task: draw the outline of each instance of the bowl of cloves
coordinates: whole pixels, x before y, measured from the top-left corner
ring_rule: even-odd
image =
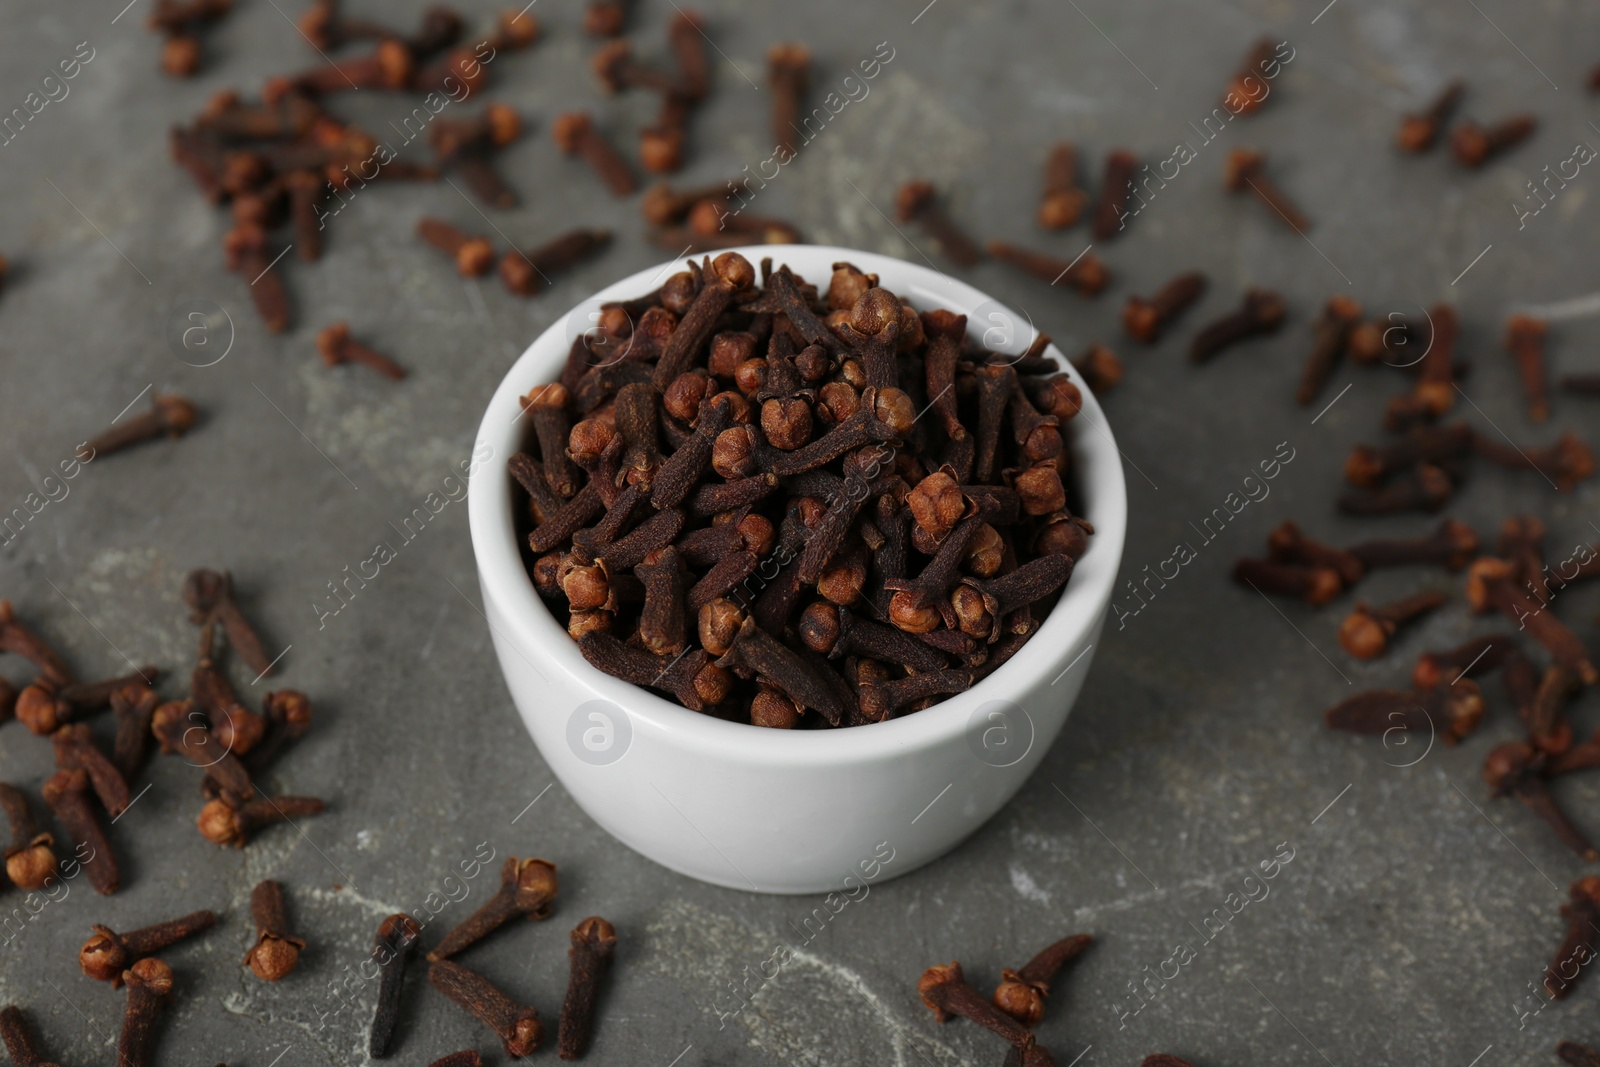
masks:
[[[1127,501],[1118,451],[1098,402],[1045,335],[990,296],[926,267],[854,249],[766,244],[650,268],[604,289],[546,330],[512,367],[489,403],[475,447],[469,511],[487,621],[513,700],[547,763],[582,808],[622,842],[671,869],[718,885],[764,892],[821,892],[910,871],[947,851],[987,820],[1018,790],[1057,736],[1088,672],[1123,550]]]

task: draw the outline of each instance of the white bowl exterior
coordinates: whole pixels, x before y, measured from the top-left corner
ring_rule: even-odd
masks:
[[[1126,495],[1120,457],[1100,407],[1076,373],[1085,407],[1066,433],[1084,513],[1097,530],[1059,602],[1013,659],[971,690],[904,718],[847,730],[771,731],[701,715],[592,668],[534,590],[521,559],[512,519],[512,491],[503,463],[520,446],[519,395],[558,375],[575,332],[570,315],[542,334],[514,365],[490,402],[477,441],[494,449],[470,482],[469,515],[486,615],[513,701],[546,762],[575,801],[608,832],[646,857],[692,878],[736,889],[781,893],[838,891],[908,873],[951,849],[1000,809],[1035,769],[1058,734],[1084,682],[1109,608],[1126,532]],[[1002,316],[1023,324],[999,348],[1018,353],[1033,340],[1032,327],[977,290],[925,267],[857,250],[814,246],[764,246],[742,250],[753,262],[764,256],[824,284],[835,261],[848,260],[921,309],[942,307],[969,314],[969,331]],[[603,290],[572,313],[581,316],[603,301],[634,297],[659,285],[670,270],[665,266],[640,272]]]

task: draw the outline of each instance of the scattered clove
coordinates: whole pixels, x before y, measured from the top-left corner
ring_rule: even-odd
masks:
[[[993,996],[994,1005],[1029,1028],[1037,1027],[1043,1018],[1045,997],[1049,994],[1049,984],[1062,967],[1082,954],[1093,942],[1092,935],[1078,934],[1061,939],[1044,948],[1019,970],[1005,969]]]
[[[117,1048],[117,1067],[152,1067],[156,1025],[170,998],[175,978],[170,967],[159,959],[147,958],[136,962],[121,976],[127,987],[128,1000]]]
[[[1386,736],[1391,730],[1441,732],[1446,743],[1455,744],[1473,732],[1482,720],[1485,707],[1479,687],[1471,681],[1462,680],[1423,691],[1375,690],[1357,694],[1326,710],[1323,717],[1330,728],[1361,734]]]
[[[1300,210],[1264,173],[1265,154],[1256,150],[1240,148],[1231,151],[1226,163],[1226,187],[1234,193],[1248,188],[1275,213],[1276,217],[1291,229],[1302,234],[1311,227],[1309,221]]]
[[[1245,294],[1241,308],[1235,312],[1216,320],[1202,329],[1191,342],[1190,360],[1197,363],[1208,361],[1229,347],[1252,337],[1276,333],[1283,323],[1286,307],[1283,298],[1275,292],[1263,289],[1250,289]]]
[[[538,1048],[543,1036],[542,1024],[534,1007],[518,1004],[480,975],[447,960],[441,960],[430,965],[429,978],[432,985],[451,1000],[478,1018],[501,1039],[507,1056],[514,1059],[523,1058]]]
[[[148,440],[166,436],[176,439],[185,435],[194,426],[199,413],[191,402],[179,396],[167,394],[156,394],[152,400],[152,410],[147,414],[131,418],[117,427],[108,430],[88,441],[83,450],[97,458]]]
[[[1041,201],[1037,217],[1040,225],[1046,229],[1055,230],[1070,227],[1077,222],[1087,202],[1087,194],[1078,186],[1077,169],[1077,150],[1070,142],[1060,142],[1053,148],[1046,164]]]
[[[326,807],[325,802],[318,798],[294,796],[260,796],[241,802],[225,796],[207,801],[197,819],[197,825],[202,835],[216,845],[243,848],[256,831],[268,826],[322,813]]]
[[[1158,341],[1168,325],[1203,296],[1207,286],[1207,279],[1203,273],[1196,271],[1177,275],[1147,300],[1136,295],[1129,297],[1122,314],[1123,327],[1129,335],[1146,344],[1152,344]]]
[[[403,380],[406,376],[406,370],[389,357],[351,339],[349,325],[344,322],[337,322],[321,330],[316,337],[316,345],[324,363],[331,368],[345,363],[357,363],[368,367],[393,380]]]
[[[1484,764],[1483,775],[1494,796],[1514,795],[1549,824],[1560,840],[1586,861],[1592,862],[1600,858],[1600,854],[1557,804],[1549,792],[1542,775],[1546,757],[1527,742],[1508,742],[1497,747],[1490,752]]]
[[[400,1000],[408,961],[415,952],[421,929],[416,920],[406,913],[399,913],[385,918],[375,935],[372,956],[372,963],[381,970],[374,1020],[369,1035],[369,1055],[376,1059],[385,1058],[388,1054],[400,1012]]]
[[[252,919],[257,928],[257,939],[243,961],[257,977],[264,981],[277,982],[295,970],[307,942],[288,933],[285,912],[285,899],[282,885],[278,881],[264,880],[255,887],[251,896]]]
[[[1517,314],[1507,320],[1505,346],[1513,357],[1528,405],[1529,418],[1538,423],[1547,419],[1549,414],[1548,384],[1544,356],[1544,341],[1548,328],[1544,321],[1525,314]]]
[[[46,802],[74,845],[74,850],[81,858],[83,848],[87,847],[90,857],[81,859],[92,886],[100,895],[113,895],[120,889],[120,872],[104,831],[89,799],[91,789],[88,774],[82,770],[60,770],[44,783],[42,792]]]
[[[1407,115],[1403,118],[1397,138],[1400,149],[1417,154],[1431,149],[1445,126],[1453,115],[1465,93],[1464,83],[1458,79],[1448,83],[1428,107],[1422,113]]]
[[[916,222],[929,232],[944,254],[959,266],[973,267],[983,259],[983,250],[947,216],[938,202],[933,185],[925,180],[914,180],[901,185],[896,198],[896,216],[900,222]]]
[[[1378,658],[1386,652],[1390,641],[1400,627],[1421,617],[1441,606],[1445,601],[1444,595],[1436,592],[1426,592],[1373,608],[1360,601],[1339,627],[1339,642],[1348,653],[1358,659],[1368,660]]]
[[[201,568],[189,572],[184,581],[183,597],[190,610],[190,622],[203,626],[216,622],[222,625],[230,646],[258,676],[265,676],[271,673],[277,661],[269,658],[265,652],[260,636],[239,607],[235,596],[231,572]]]
[[[428,955],[428,961],[444,960],[475,943],[515,917],[523,916],[534,922],[548,919],[558,888],[556,866],[542,859],[519,860],[512,857],[503,865],[500,886],[495,895],[475,912],[449,932]]]
[[[56,869],[53,836],[39,830],[34,814],[25,794],[12,784],[0,783],[0,811],[4,812],[10,831],[10,844],[4,849],[5,873],[12,883],[25,890],[37,890],[43,888]]]
[[[570,934],[571,945],[569,949],[570,971],[569,983],[559,1022],[558,1037],[558,1054],[561,1059],[570,1060],[582,1058],[591,1037],[598,986],[608,968],[616,946],[616,935],[613,924],[597,916],[584,919]]]
[[[1535,132],[1539,122],[1531,115],[1519,114],[1484,128],[1470,121],[1457,125],[1451,134],[1451,149],[1456,159],[1463,167],[1476,168],[1521,143]]]
[[[627,162],[596,130],[590,117],[583,112],[571,112],[557,116],[552,126],[553,136],[560,150],[567,156],[581,156],[616,197],[630,196],[636,190],[636,180]]]

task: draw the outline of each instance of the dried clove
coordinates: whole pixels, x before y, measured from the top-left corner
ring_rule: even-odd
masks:
[[[369,1036],[369,1055],[378,1059],[385,1058],[388,1054],[400,1012],[400,1000],[408,961],[415,951],[420,934],[420,925],[409,914],[400,913],[387,917],[380,925],[374,937],[372,961],[381,971],[374,1019]]]
[[[91,856],[83,861],[91,884],[100,895],[112,895],[120,889],[120,872],[104,831],[89,799],[91,789],[88,774],[81,770],[63,770],[57,772],[45,782],[42,791],[45,800],[80,855],[83,847],[87,846]]]
[[[896,217],[903,223],[915,221],[928,231],[946,257],[963,267],[973,267],[983,259],[983,250],[946,215],[938,202],[934,188],[930,182],[918,179],[907,182],[899,188],[896,198]]]
[[[1314,340],[1312,351],[1307,360],[1296,394],[1296,402],[1303,406],[1309,405],[1325,387],[1346,347],[1350,331],[1359,320],[1361,309],[1360,305],[1350,297],[1340,294],[1331,298],[1313,326]]]
[[[1122,313],[1122,321],[1126,332],[1137,340],[1150,345],[1157,342],[1168,325],[1203,296],[1207,286],[1207,278],[1202,272],[1194,271],[1177,275],[1147,300],[1138,296],[1130,296]]]
[[[1274,291],[1254,288],[1246,292],[1240,309],[1209,324],[1196,335],[1191,343],[1190,361],[1198,363],[1210,360],[1227,348],[1249,338],[1276,333],[1282,324],[1286,313],[1286,306],[1282,297]]]
[[[1518,651],[1518,645],[1513,637],[1501,633],[1470,639],[1452,650],[1424,653],[1413,669],[1412,682],[1417,689],[1431,689],[1442,684],[1451,684],[1463,678],[1479,677],[1500,667],[1510,655]]]
[[[1392,730],[1409,731],[1443,731],[1443,739],[1450,744],[1455,744],[1473,732],[1481,721],[1485,708],[1479,687],[1471,681],[1461,680],[1452,685],[1448,684],[1421,691],[1377,690],[1359,693],[1326,710],[1323,717],[1330,728],[1359,734],[1386,735]]]
[[[1569,900],[1560,909],[1561,917],[1568,922],[1567,932],[1551,964],[1546,968],[1545,989],[1553,1000],[1562,1000],[1568,996],[1582,973],[1582,965],[1594,958],[1593,940],[1600,925],[1600,878],[1589,876],[1575,881],[1569,888]]]
[[[558,236],[528,252],[524,252],[514,247],[509,249],[499,263],[499,273],[502,281],[511,292],[526,296],[536,295],[553,274],[560,273],[604,249],[612,238],[609,230],[578,228]]]
[[[483,237],[470,235],[445,220],[425,216],[418,224],[418,234],[428,244],[452,257],[460,274],[465,277],[480,277],[489,273],[494,267],[494,254],[492,244]]]
[[[131,795],[126,781],[114,763],[97,746],[87,725],[79,723],[62,726],[51,736],[58,770],[81,770],[88,774],[92,788],[102,805],[113,819],[121,816],[131,803]]]
[[[1451,133],[1450,144],[1455,158],[1463,167],[1476,168],[1521,143],[1534,133],[1539,121],[1532,115],[1519,114],[1484,128],[1470,121],[1457,125]]]
[[[790,158],[794,156],[798,148],[797,137],[801,136],[800,116],[803,105],[802,98],[809,87],[811,68],[810,50],[799,43],[774,44],[768,51],[768,85],[772,95],[772,135],[778,152]]]
[[[238,606],[230,572],[202,568],[189,572],[185,579],[182,596],[190,610],[190,622],[204,626],[214,622],[221,623],[230,646],[259,677],[270,674],[277,661],[268,659],[257,631]]]
[[[61,725],[79,720],[109,707],[112,694],[127,684],[153,684],[160,676],[159,668],[146,665],[132,674],[90,683],[73,682],[60,686],[47,675],[41,674],[17,695],[14,710],[16,718],[33,733],[44,737],[56,731]]]
[[[1410,430],[1403,439],[1382,447],[1356,445],[1346,462],[1344,473],[1346,480],[1355,486],[1370,487],[1379,485],[1387,478],[1419,463],[1441,464],[1456,460],[1470,452],[1474,442],[1474,433],[1466,423],[1460,422],[1443,426],[1420,426]]]
[[[52,835],[40,832],[34,814],[25,794],[12,784],[0,783],[0,811],[4,812],[10,831],[10,843],[4,848],[5,873],[12,883],[24,890],[42,889],[56,870],[57,861],[53,851],[54,839]]]
[[[1421,153],[1431,149],[1457,108],[1465,92],[1464,83],[1458,79],[1447,84],[1425,110],[1417,114],[1406,115],[1402,120],[1397,139],[1401,149],[1414,153]]]
[[[1118,149],[1107,155],[1100,195],[1093,214],[1092,230],[1095,240],[1110,240],[1126,228],[1127,205],[1132,189],[1132,179],[1138,164],[1136,156],[1125,150]]]
[[[561,151],[568,156],[581,156],[616,197],[630,196],[636,190],[636,181],[628,163],[596,130],[590,117],[583,112],[570,112],[557,116],[552,126],[553,137]]]
[[[570,971],[569,983],[559,1022],[558,1037],[558,1053],[561,1059],[571,1060],[581,1058],[586,1050],[591,1036],[598,986],[609,966],[616,947],[616,934],[613,925],[605,919],[595,916],[583,920],[570,934],[571,945],[569,949]]]
[[[1457,520],[1447,518],[1430,535],[1410,541],[1377,540],[1351,546],[1349,553],[1360,561],[1365,568],[1372,569],[1418,564],[1443,566],[1452,571],[1458,571],[1467,566],[1477,554],[1480,543],[1477,534],[1467,525]]]
[[[508,858],[502,869],[500,887],[494,896],[469,917],[450,931],[428,955],[429,961],[439,961],[456,954],[519,915],[536,922],[547,919],[558,890],[557,867],[545,860],[536,858],[524,860]]]
[[[1313,606],[1321,606],[1336,598],[1344,588],[1338,571],[1329,566],[1279,562],[1245,558],[1237,561],[1231,575],[1237,583],[1249,586],[1262,593],[1274,595],[1296,597]]]
[[[1027,249],[1005,241],[992,240],[986,244],[987,253],[994,259],[1008,263],[1052,285],[1063,282],[1084,297],[1093,297],[1103,290],[1110,281],[1110,272],[1099,258],[1086,251],[1073,260],[1066,260]]]
[[[211,733],[208,721],[193,701],[177,701],[159,705],[152,716],[151,731],[165,754],[183,756],[192,766],[203,769],[227,791],[238,798],[249,798],[255,792],[250,776],[238,758],[221,745]]]
[[[325,365],[332,367],[347,363],[357,363],[368,367],[393,380],[403,380],[406,376],[406,370],[389,357],[351,338],[348,323],[338,322],[327,327],[317,333],[316,346]]]
[[[1549,824],[1560,840],[1585,860],[1592,862],[1600,858],[1600,854],[1557,804],[1551,795],[1542,777],[1546,757],[1527,742],[1508,742],[1493,749],[1486,759],[1483,770],[1484,778],[1494,796],[1514,795]]]
[[[15,1067],[56,1067],[45,1059],[36,1035],[20,1009],[14,1006],[8,1006],[0,1010],[0,1040],[5,1046]]]
[[[1500,466],[1512,469],[1532,469],[1554,483],[1558,491],[1567,492],[1592,477],[1596,470],[1596,459],[1588,445],[1570,433],[1564,433],[1555,443],[1545,448],[1512,445],[1481,434],[1474,435],[1474,449],[1477,454]]]
[[[241,802],[225,797],[220,797],[207,801],[197,819],[197,825],[202,835],[216,845],[243,848],[253,834],[264,827],[322,813],[327,805],[319,798],[296,796],[261,796]]]
[[[1369,607],[1363,602],[1358,602],[1354,610],[1340,625],[1339,642],[1348,653],[1358,659],[1374,659],[1384,654],[1391,639],[1400,627],[1440,607],[1446,601],[1444,595],[1436,592],[1424,592],[1378,607]]]
[[[448,998],[478,1018],[501,1039],[507,1056],[514,1059],[523,1058],[538,1048],[543,1035],[542,1024],[534,1007],[518,1004],[480,975],[447,960],[441,960],[430,965],[429,976],[431,984]]]
[[[1070,227],[1077,222],[1087,201],[1087,194],[1078,186],[1077,171],[1077,152],[1075,146],[1067,142],[1060,142],[1053,148],[1046,164],[1041,201],[1037,217],[1040,225],[1046,229],[1054,230]]]
[[[256,941],[243,960],[257,977],[264,981],[277,982],[295,970],[307,942],[288,933],[285,912],[285,896],[281,883],[265,879],[254,887],[251,897],[251,915],[257,929]]]
[[[1050,982],[1063,966],[1075,959],[1093,944],[1093,937],[1087,934],[1076,934],[1062,939],[1044,948],[1019,970],[1006,969],[1002,971],[1002,980],[993,994],[994,1005],[1029,1028],[1037,1027],[1043,1018],[1045,998],[1048,994]]]
[[[1600,673],[1592,662],[1582,641],[1544,605],[1518,587],[1512,579],[1514,571],[1511,563],[1491,557],[1486,557],[1475,562],[1468,571],[1468,597],[1475,611],[1497,610],[1524,629],[1549,651],[1553,660],[1574,673],[1586,686],[1600,682]]]
[[[1296,232],[1302,234],[1311,227],[1309,221],[1300,210],[1264,173],[1265,153],[1253,149],[1239,148],[1231,151],[1226,162],[1226,187],[1234,193],[1249,188],[1265,204],[1273,210],[1279,220]]]
[[[1341,494],[1336,501],[1340,511],[1353,515],[1382,515],[1413,511],[1434,513],[1442,509],[1455,494],[1456,484],[1442,468],[1428,463],[1420,463],[1408,473],[1380,488],[1354,490]]]
[[[265,735],[267,724],[265,719],[241,705],[228,679],[216,666],[212,658],[214,626],[207,624],[203,627],[198,663],[191,675],[191,697],[208,718],[212,734],[223,748],[238,756],[243,756],[256,747]]]
[[[117,1067],[151,1067],[153,1059],[155,1028],[172,992],[174,977],[170,967],[159,959],[147,958],[136,962],[121,976],[127,985],[128,999],[117,1050]]]
[[[1517,366],[1519,376],[1528,404],[1529,417],[1535,422],[1547,420],[1549,413],[1548,383],[1544,357],[1544,340],[1548,329],[1545,321],[1519,313],[1507,321],[1505,345]]]
[[[164,436],[176,439],[185,435],[194,425],[198,417],[198,410],[191,402],[180,396],[169,394],[156,394],[152,399],[152,409],[149,413],[131,418],[125,422],[90,439],[82,449],[96,458],[116,452],[138,443]]]

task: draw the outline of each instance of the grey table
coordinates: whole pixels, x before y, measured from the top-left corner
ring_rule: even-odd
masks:
[[[1332,292],[1353,293],[1373,315],[1455,302],[1473,369],[1465,418],[1524,442],[1554,436],[1526,421],[1499,333],[1510,309],[1534,305],[1551,316],[1555,365],[1580,369],[1594,296],[1589,169],[1518,229],[1526,183],[1597,137],[1583,83],[1600,17],[1576,3],[1243,3],[895,4],[745,5],[709,0],[718,90],[695,124],[687,180],[717,181],[768,157],[765,46],[792,38],[813,46],[819,98],[886,40],[895,58],[762,195],[761,211],[794,217],[810,238],[919,259],[932,243],[888,221],[899,181],[928,176],[971,230],[1076,256],[1087,232],[1037,235],[1030,220],[1047,143],[1078,140],[1093,172],[1117,145],[1155,161],[1186,140],[1197,154],[1102,254],[1117,280],[1093,302],[986,263],[966,277],[1024,310],[1069,350],[1102,338],[1124,350],[1128,379],[1107,402],[1130,478],[1132,522],[1123,575],[1137,581],[1187,539],[1198,557],[1105,636],[1082,701],[1040,771],[992,823],[948,857],[847,907],[771,982],[751,976],[818,901],[711,889],[660,869],[607,838],[552,783],[508,702],[478,609],[464,505],[451,504],[337,615],[320,619],[316,604],[467,456],[486,396],[524,345],[585,293],[664,257],[643,240],[634,203],[614,201],[550,141],[554,114],[591,107],[625,145],[656,108],[646,95],[599,99],[576,4],[535,7],[547,36],[532,52],[498,59],[486,97],[515,105],[532,129],[504,158],[525,205],[492,218],[506,237],[529,244],[577,222],[617,229],[615,248],[532,302],[459,278],[411,232],[425,212],[485,227],[449,185],[374,185],[330,222],[324,261],[287,267],[297,323],[284,337],[266,336],[218,249],[227,221],[168,159],[165,133],[219,90],[315,63],[283,0],[248,0],[209,37],[207,70],[190,83],[159,75],[145,1],[9,6],[0,47],[0,114],[85,41],[94,58],[0,150],[0,245],[15,266],[0,303],[0,508],[10,513],[72,449],[151,388],[191,395],[206,414],[189,438],[94,462],[0,548],[1,590],[91,677],[157,661],[181,691],[195,641],[178,593],[189,567],[227,566],[284,662],[273,682],[310,693],[319,725],[268,784],[331,798],[330,813],[232,852],[199,839],[192,771],[158,760],[150,788],[113,830],[128,888],[104,900],[79,883],[0,949],[0,1001],[25,1003],[63,1064],[109,1060],[124,999],[80,976],[74,954],[92,921],[123,928],[203,905],[226,914],[210,937],[173,953],[180,989],[160,1046],[161,1062],[292,1066],[362,1059],[371,986],[341,1012],[329,986],[355,972],[384,913],[435,906],[448,926],[483,898],[495,874],[480,873],[464,902],[443,903],[447,876],[479,849],[555,859],[564,880],[558,920],[509,931],[474,959],[553,1018],[564,990],[566,929],[586,913],[612,917],[623,939],[591,1058],[598,1063],[999,1063],[998,1042],[966,1023],[937,1028],[913,992],[922,968],[957,957],[984,983],[1055,935],[1091,930],[1100,942],[1059,988],[1041,1035],[1063,1062],[1130,1064],[1159,1049],[1209,1065],[1397,1062],[1547,1064],[1561,1038],[1600,1041],[1594,984],[1541,1013],[1531,993],[1563,929],[1556,910],[1582,866],[1517,804],[1490,801],[1478,771],[1491,743],[1515,735],[1496,681],[1488,724],[1464,746],[1402,749],[1324,731],[1317,712],[1357,688],[1404,683],[1414,654],[1476,632],[1459,598],[1374,665],[1352,663],[1333,639],[1344,605],[1317,612],[1234,587],[1227,570],[1287,516],[1332,541],[1428,529],[1427,518],[1357,524],[1330,506],[1349,445],[1373,437],[1395,373],[1346,369],[1313,409],[1290,403],[1312,316]],[[1456,74],[1472,79],[1466,112],[1483,120],[1531,109],[1544,123],[1530,143],[1479,173],[1391,151],[1395,119]],[[1452,512],[1490,533],[1514,509],[1541,511],[1559,547],[1594,537],[1595,490],[1559,496],[1532,474],[1483,470]],[[1257,282],[1282,288],[1293,310],[1285,332],[1196,371],[1182,357],[1188,332]],[[290,886],[292,923],[312,944],[298,973],[271,988],[244,973],[250,886],[267,876]],[[1150,351],[1127,348],[1116,321],[1122,300],[1188,267],[1208,271],[1214,285],[1183,328]],[[1295,48],[1267,106],[1204,144],[1197,132],[1251,39],[1266,31]],[[417,983],[407,992],[399,1061],[420,1064],[469,1044],[503,1060],[486,1031]],[[1225,152],[1249,143],[1270,149],[1273,172],[1316,221],[1305,239],[1220,188]],[[222,304],[237,328],[231,352],[213,367],[188,367],[168,345],[169,318],[199,301]],[[414,372],[402,385],[317,363],[314,330],[340,317]],[[1211,542],[1193,529],[1285,441],[1295,460]],[[0,734],[0,778],[36,789],[51,767],[49,744],[9,725]],[[1294,859],[1213,938],[1205,922],[1283,842]],[[413,102],[366,91],[335,106],[381,135]],[[1390,571],[1359,590],[1372,601],[1450,579]],[[669,5],[643,3],[638,48],[657,58]],[[1561,787],[1581,823],[1595,828],[1596,786],[1590,779]],[[1592,641],[1595,591],[1572,592],[1563,612]],[[1554,423],[1594,433],[1596,408],[1561,398]],[[405,0],[386,16],[410,26],[422,4]]]

